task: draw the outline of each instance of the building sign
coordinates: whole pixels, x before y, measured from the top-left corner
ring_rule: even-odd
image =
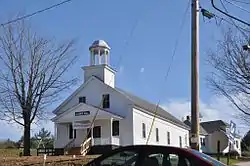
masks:
[[[92,123],[80,123],[74,122],[72,123],[73,129],[83,129],[90,128],[91,124]]]
[[[75,112],[75,116],[81,116],[90,115],[90,111],[82,111],[78,112]]]

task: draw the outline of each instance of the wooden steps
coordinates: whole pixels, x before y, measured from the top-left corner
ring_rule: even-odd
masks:
[[[69,148],[68,151],[67,155],[77,155],[75,156],[81,155],[80,150],[81,152],[81,147],[71,147],[73,148]]]

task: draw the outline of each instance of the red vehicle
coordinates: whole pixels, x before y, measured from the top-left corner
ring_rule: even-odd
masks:
[[[209,156],[192,149],[166,146],[144,145],[136,145],[132,146],[127,146],[116,149],[93,160],[84,166],[227,166],[220,162]]]

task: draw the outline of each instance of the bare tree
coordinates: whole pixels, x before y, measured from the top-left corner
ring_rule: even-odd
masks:
[[[68,88],[77,80],[75,79],[66,80],[64,76],[66,72],[76,60],[76,57],[71,54],[74,44],[73,40],[62,44],[56,45],[52,40],[48,40],[33,33],[27,23],[23,22],[12,24],[7,25],[9,26],[2,27],[0,37],[0,65],[1,69],[0,74],[0,119],[10,122],[14,122],[22,126],[24,130],[24,155],[30,155],[30,131],[32,123],[44,117],[44,115],[48,112],[46,108],[58,98],[59,93]]]
[[[250,119],[250,52],[243,50],[242,46],[247,44],[249,40],[249,37],[246,32],[234,30],[229,28],[224,34],[224,38],[220,41],[219,40],[217,50],[210,52],[208,57],[209,63],[214,69],[211,74],[208,78],[208,82],[210,86],[217,94],[225,96],[240,112],[242,114],[244,114],[244,120]]]

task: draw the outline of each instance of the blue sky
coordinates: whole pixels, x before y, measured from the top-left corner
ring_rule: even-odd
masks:
[[[50,38],[52,37],[59,41],[63,41],[69,39],[74,38],[78,39],[75,53],[79,59],[72,69],[75,76],[82,80],[83,78],[83,72],[81,68],[89,63],[89,55],[88,48],[93,41],[97,39],[103,39],[107,41],[111,47],[111,65],[118,70],[123,69],[117,75],[116,84],[120,87],[151,101],[156,102],[161,98],[162,104],[169,108],[169,102],[174,101],[180,101],[187,102],[190,98],[190,70],[191,58],[190,54],[191,42],[190,25],[191,19],[189,10],[183,30],[180,35],[179,44],[169,76],[165,83],[164,76],[169,65],[173,51],[175,41],[180,32],[179,31],[182,19],[187,6],[188,0],[184,1],[180,1],[160,0],[156,1],[142,0],[125,0],[127,1],[115,0],[104,1],[96,0],[74,0],[69,3],[37,15],[29,19],[31,22],[33,30],[46,37]],[[206,105],[211,105],[211,100],[214,100],[214,96],[207,87],[205,79],[208,73],[212,69],[206,64],[207,50],[216,48],[216,40],[221,39],[221,27],[217,26],[215,20],[207,21],[200,17],[200,97],[202,102]],[[45,0],[41,1],[27,0],[18,1],[16,0],[2,0],[0,8],[0,22],[4,22],[18,14],[30,13],[62,1],[56,0]],[[201,0],[200,3],[203,7],[214,12],[209,1]],[[230,10],[236,14],[241,14],[240,12],[228,6]],[[0,138],[9,134],[0,134]],[[122,56],[122,61],[118,63],[120,56]],[[134,30],[133,35],[129,34]]]

